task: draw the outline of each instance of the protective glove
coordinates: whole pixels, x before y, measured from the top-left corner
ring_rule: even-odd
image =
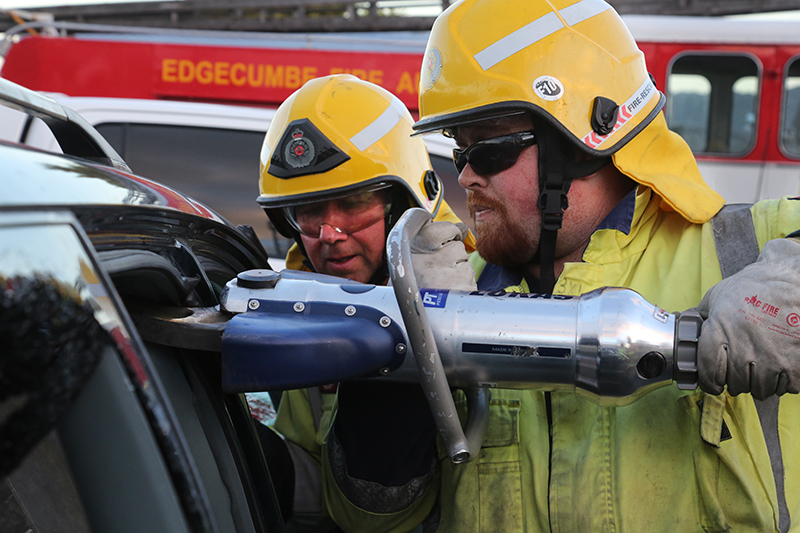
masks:
[[[711,288],[699,304],[698,311],[705,320],[698,344],[698,377],[700,389],[711,394],[720,394],[726,384],[730,394],[751,393],[757,399],[764,399],[772,395],[800,392],[800,242],[793,239],[778,239],[767,242],[757,261]]]
[[[462,223],[458,225],[442,221],[426,223],[411,242],[411,261],[419,288],[432,288],[471,291],[477,288],[474,271],[470,263],[463,242],[463,237],[467,230],[466,225]]]

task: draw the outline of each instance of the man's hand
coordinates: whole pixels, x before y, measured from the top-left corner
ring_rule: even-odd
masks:
[[[411,259],[417,283],[420,288],[433,288],[469,291],[476,290],[475,276],[462,241],[466,226],[462,224],[463,230],[458,225],[448,222],[431,222],[424,225],[413,239],[410,246],[411,250]]]
[[[766,244],[757,261],[711,288],[699,304],[698,311],[705,320],[698,346],[698,376],[701,389],[712,394],[720,394],[726,384],[730,394],[751,393],[757,399],[764,399],[772,395],[800,392],[800,242],[793,239],[776,239]]]

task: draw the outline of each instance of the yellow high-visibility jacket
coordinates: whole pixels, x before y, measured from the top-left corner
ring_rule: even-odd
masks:
[[[421,498],[397,513],[377,514],[352,504],[339,489],[323,452],[323,475],[329,512],[345,532],[412,531],[438,505],[441,513],[438,531],[445,532],[697,532],[778,532],[781,508],[772,467],[783,468],[785,504],[795,530],[800,532],[800,396],[787,394],[779,399],[778,423],[782,466],[772,463],[752,396],[709,395],[670,387],[659,389],[624,407],[601,407],[573,393],[492,389],[490,425],[478,460],[455,466],[440,449],[439,472]],[[694,223],[670,208],[649,187],[638,186],[629,228],[600,229],[594,232],[580,263],[567,263],[555,286],[555,294],[578,295],[606,285],[632,288],[654,304],[674,313],[697,305],[707,290],[721,280],[711,222]],[[765,200],[751,207],[759,246],[800,229],[800,200]],[[475,254],[470,258],[479,276],[487,264]],[[521,278],[514,290],[528,290]],[[463,395],[458,394],[456,403],[463,406]]]

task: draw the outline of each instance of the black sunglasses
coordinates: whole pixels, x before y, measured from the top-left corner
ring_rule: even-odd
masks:
[[[475,143],[464,149],[453,149],[453,158],[456,168],[460,174],[468,163],[474,172],[481,176],[489,176],[507,169],[514,165],[523,149],[537,143],[537,139],[533,131],[525,131],[483,140]]]

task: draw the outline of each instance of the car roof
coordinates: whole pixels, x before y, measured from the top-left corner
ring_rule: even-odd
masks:
[[[227,225],[231,225],[209,208],[175,190],[147,179],[104,166],[91,164],[72,157],[49,153],[23,146],[0,142],[0,158],[3,162],[3,171],[0,175],[0,190],[5,191],[0,197],[0,207],[30,207],[61,206],[70,207],[99,205],[108,206],[150,206],[156,208],[173,210],[213,220]]]
[[[52,99],[74,110],[92,124],[98,124],[112,116],[117,121],[123,122],[211,127],[265,132],[274,117],[276,110],[270,108],[168,100],[158,100],[98,97],[77,97],[56,93],[45,93]]]

